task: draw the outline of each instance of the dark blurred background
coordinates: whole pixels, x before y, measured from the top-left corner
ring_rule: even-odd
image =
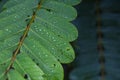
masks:
[[[79,5],[75,6],[78,12],[78,17],[73,22],[76,26],[77,27],[79,32],[79,36],[77,40],[71,43],[73,46],[75,50],[76,54],[76,58],[74,62],[65,66],[65,79],[63,80],[120,80],[120,0],[82,0],[82,1]]]

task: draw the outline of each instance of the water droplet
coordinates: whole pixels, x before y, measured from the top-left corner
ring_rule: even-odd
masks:
[[[52,69],[51,72],[54,72]]]
[[[52,39],[55,39],[53,36]]]
[[[54,39],[53,41],[55,42],[57,40]]]
[[[42,31],[40,28],[39,31]]]
[[[17,16],[14,16],[14,18],[17,18]]]
[[[33,45],[33,49],[34,48],[37,46]]]
[[[53,14],[52,10],[50,13],[51,14]]]
[[[67,19],[68,17],[69,16],[65,16],[63,17]]]
[[[8,31],[10,30],[6,29],[4,30]]]
[[[34,26],[35,29],[37,26]]]
[[[65,46],[67,43],[64,43]]]
[[[48,57],[48,55],[44,55],[47,57]]]
[[[5,12],[9,13],[11,11],[8,10]]]
[[[27,8],[22,8],[25,10]]]
[[[54,48],[51,49],[54,50]]]
[[[8,29],[4,29],[6,30],[5,31],[10,32],[12,31]]]
[[[48,31],[46,34],[48,35]]]
[[[47,36],[50,38],[51,38],[51,36]]]

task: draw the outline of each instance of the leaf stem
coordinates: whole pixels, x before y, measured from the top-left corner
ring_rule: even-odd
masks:
[[[103,38],[102,26],[101,17],[100,16],[102,11],[101,10],[99,4],[100,6],[100,1],[98,0],[96,0],[96,9],[97,23],[97,31],[98,45],[97,46],[99,54],[99,58],[100,68],[100,73],[99,73],[101,77],[101,79],[99,80],[105,80],[106,71],[105,70],[105,60],[104,51]]]
[[[20,40],[17,47],[13,53],[13,56],[11,57],[11,61],[5,72],[6,75],[10,70],[12,68],[13,70],[13,67],[12,67],[17,56],[17,54],[21,53],[20,52],[20,49],[25,39],[26,38],[30,28],[35,19],[36,15],[36,13],[41,7],[43,0],[40,0],[37,7],[35,11],[33,11],[33,14],[31,19],[27,25],[25,30],[23,34],[20,38]]]

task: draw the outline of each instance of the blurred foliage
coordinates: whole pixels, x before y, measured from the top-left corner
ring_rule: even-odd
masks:
[[[78,11],[78,15],[77,19],[73,22],[77,27],[79,31],[79,37],[77,41],[75,42],[73,46],[75,47],[76,53],[76,59],[72,65],[74,66],[74,68],[71,72],[69,76],[69,80],[120,80],[120,75],[119,77],[120,71],[120,4],[120,0],[98,0],[100,4],[96,4],[96,0],[83,0],[81,4],[76,6],[76,7]],[[99,23],[96,19],[100,18],[100,30],[102,46],[103,46],[103,58],[100,57],[101,53],[101,50],[99,50],[99,42],[100,36],[98,36],[98,26],[97,24]],[[97,13],[97,9],[99,9],[99,13],[98,13]],[[100,15],[98,16],[97,14],[98,14]]]

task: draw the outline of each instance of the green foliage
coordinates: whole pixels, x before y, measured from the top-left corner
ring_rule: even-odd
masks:
[[[64,1],[58,0],[8,0],[3,6],[2,8],[4,9],[0,14],[0,80],[63,80],[63,69],[60,63],[68,63],[72,61],[75,57],[73,49],[69,43],[77,38],[78,34],[77,30],[74,25],[70,23],[77,15],[77,14],[76,10],[71,6],[77,4],[81,1],[79,0],[62,0]]]

